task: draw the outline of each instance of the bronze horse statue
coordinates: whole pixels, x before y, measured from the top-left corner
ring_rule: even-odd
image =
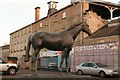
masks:
[[[30,57],[32,57],[31,60],[32,64],[31,65],[32,74],[35,75],[36,73],[35,64],[37,57],[37,56],[39,52],[42,48],[46,48],[50,50],[58,51],[62,51],[62,53],[61,62],[59,67],[61,70],[62,66],[64,60],[65,58],[66,68],[68,73],[68,64],[67,60],[69,56],[69,54],[72,48],[74,41],[80,32],[82,31],[88,34],[89,35],[91,35],[91,29],[90,31],[89,27],[87,23],[79,23],[79,24],[72,26],[65,30],[58,33],[54,33],[42,32],[44,31],[40,32],[37,32],[33,34],[29,37],[28,43],[26,48],[25,61],[25,62],[29,61],[30,56],[29,54],[30,46],[32,45],[34,49],[34,54]]]

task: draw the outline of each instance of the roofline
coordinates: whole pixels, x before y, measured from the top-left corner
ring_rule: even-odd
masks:
[[[105,5],[109,6],[116,7],[120,9],[120,5],[110,2],[102,1],[104,2],[98,2],[92,1],[94,2],[89,2],[89,3],[98,5],[105,6]]]
[[[80,3],[78,2],[71,4],[63,8],[62,8],[54,13],[46,16],[30,24],[17,30],[9,34],[10,35],[16,32],[25,28],[38,22],[51,16],[59,12],[64,10],[69,7],[70,7],[75,4]]]
[[[16,32],[25,28],[38,22],[51,16],[61,11],[65,10],[65,9],[74,5],[78,3],[82,3],[80,2],[76,2],[71,4],[70,4],[65,7],[64,7],[52,14],[46,16],[28,25],[13,32],[8,35],[10,35]],[[120,8],[120,5],[118,5],[114,3],[105,1],[101,2],[93,1],[89,2],[91,1],[86,1],[91,4],[94,4],[102,6],[108,5],[106,6],[111,6],[115,7]]]

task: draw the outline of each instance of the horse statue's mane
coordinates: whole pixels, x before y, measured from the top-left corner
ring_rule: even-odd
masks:
[[[76,27],[77,26],[83,23],[79,23],[77,24],[76,24],[68,28],[67,31],[69,31]]]

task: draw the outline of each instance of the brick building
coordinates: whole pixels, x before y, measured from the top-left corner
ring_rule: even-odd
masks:
[[[22,28],[11,33],[10,34],[10,56],[13,57],[18,57],[18,59],[22,59],[21,58],[25,53],[25,48],[27,44],[28,37],[32,34],[38,31],[44,31],[51,32],[56,33],[54,32],[59,32],[71,26],[79,23],[83,21],[85,19],[90,27],[90,28],[93,33],[102,27],[110,21],[114,17],[120,16],[120,6],[117,5],[112,3],[105,2],[87,1],[83,0],[82,3],[80,0],[79,2],[76,0],[77,1],[73,2],[69,5],[59,10],[56,9],[57,3],[57,2],[52,1],[48,2],[49,7],[48,14],[47,16],[41,19],[39,19],[40,13],[40,7],[36,7],[35,10],[35,22],[31,23],[28,25]],[[75,45],[82,44],[84,43],[84,39],[87,35],[85,33],[81,32],[78,36],[74,44]],[[31,48],[30,55],[32,52],[32,46]],[[43,52],[47,49],[45,49],[40,52]],[[82,15],[85,14],[87,15]]]
[[[0,49],[0,58],[8,59],[6,58],[9,57],[10,51],[10,45],[3,45],[5,46],[1,46]]]
[[[120,17],[118,17],[118,18],[111,21],[107,24],[102,27],[92,34],[93,35],[89,37],[89,39],[84,40],[84,43],[87,44],[93,44],[105,42],[119,42],[120,40],[120,30],[119,32],[120,28]]]
[[[2,57],[2,47],[0,45],[0,57]]]
[[[74,72],[75,72],[75,66],[79,65],[80,63],[87,62],[92,62],[101,63],[107,65],[109,65],[110,68],[117,69],[119,72],[119,76],[120,74],[120,30],[119,32],[120,28],[120,17],[118,17],[118,18],[111,21],[107,24],[103,26],[103,27],[99,29],[90,36],[83,41],[84,45],[79,45],[74,47],[74,53],[71,57],[71,71]]]

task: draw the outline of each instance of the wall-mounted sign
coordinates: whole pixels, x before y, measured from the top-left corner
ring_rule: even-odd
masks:
[[[77,52],[79,49],[80,51],[91,50],[98,50],[107,49],[118,50],[118,44],[120,43],[116,42],[112,42],[114,43],[108,43],[94,44],[90,45],[78,46],[75,47]]]

